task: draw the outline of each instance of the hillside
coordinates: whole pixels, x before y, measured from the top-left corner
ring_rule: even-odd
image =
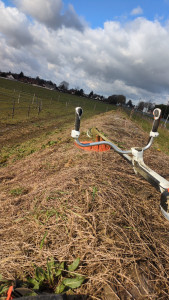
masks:
[[[53,257],[60,262],[71,262],[79,256],[81,261],[78,272],[86,276],[86,281],[80,288],[74,291],[75,294],[85,295],[89,299],[113,300],[120,299],[168,299],[169,289],[169,264],[168,260],[169,250],[169,224],[162,216],[159,208],[160,194],[142,178],[136,176],[130,165],[120,156],[112,151],[100,153],[86,152],[77,148],[70,136],[71,127],[67,125],[63,130],[52,130],[52,136],[45,136],[44,147],[37,147],[36,152],[21,157],[17,160],[9,160],[8,165],[0,169],[0,225],[1,229],[0,266],[0,273],[5,278],[9,279],[22,278],[27,275],[34,276],[34,265],[45,268],[47,259]],[[82,135],[81,140],[86,140],[85,133],[88,128],[96,126],[118,144],[126,148],[144,145],[148,138],[148,134],[118,111],[111,111],[82,121],[81,128]],[[169,156],[168,156],[152,147],[145,155],[145,162],[156,171],[169,180]]]

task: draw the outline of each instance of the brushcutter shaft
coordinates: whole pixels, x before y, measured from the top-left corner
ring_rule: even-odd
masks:
[[[161,115],[161,109],[157,108],[153,111],[154,118],[153,127],[152,128],[152,132],[157,132],[160,121]]]
[[[76,107],[75,110],[75,131],[79,131],[80,127],[80,121],[83,111],[81,107]]]

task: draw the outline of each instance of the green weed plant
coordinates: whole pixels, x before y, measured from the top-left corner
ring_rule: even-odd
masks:
[[[85,276],[75,272],[79,266],[80,262],[80,258],[76,258],[69,266],[64,262],[60,263],[52,258],[47,260],[46,268],[42,268],[35,265],[35,272],[33,277],[27,277],[22,283],[22,287],[26,287],[30,289],[30,295],[38,293],[48,292],[58,294],[64,293],[78,288],[82,285],[85,280]],[[4,280],[0,274],[0,296],[5,298],[5,295],[10,286],[14,284],[11,280]]]

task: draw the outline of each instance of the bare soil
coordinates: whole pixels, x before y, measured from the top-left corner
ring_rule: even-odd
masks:
[[[169,224],[161,214],[159,206],[160,202],[160,194],[142,178],[137,176],[130,165],[120,156],[112,150],[100,153],[88,152],[78,149],[70,138],[70,129],[65,130],[61,143],[39,151],[6,167],[0,169],[0,273],[8,279],[22,278],[28,274],[33,276],[35,264],[44,268],[48,257],[53,257],[60,261],[72,262],[76,257],[80,257],[81,263],[78,272],[85,275],[87,279],[80,289],[75,290],[75,294],[88,295],[88,299],[100,299],[104,300],[129,299],[169,299]],[[120,112],[110,112],[81,123],[82,139],[87,140],[82,133],[90,127],[95,126],[115,142],[126,148],[133,146],[143,146],[148,139],[148,135],[132,122],[124,117]],[[145,153],[145,162],[156,171],[169,180],[169,156],[152,148]],[[46,232],[47,234],[42,250],[40,244]]]

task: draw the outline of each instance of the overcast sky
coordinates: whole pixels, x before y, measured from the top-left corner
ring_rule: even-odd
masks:
[[[105,96],[116,94],[124,94],[128,99],[165,103],[169,102],[169,0],[128,0],[103,0],[62,0],[18,0],[4,1],[0,0],[0,71],[6,71],[19,72],[23,71],[25,75],[51,80],[57,84],[64,80],[68,82],[70,87],[77,88],[83,88],[86,93],[92,91]]]

